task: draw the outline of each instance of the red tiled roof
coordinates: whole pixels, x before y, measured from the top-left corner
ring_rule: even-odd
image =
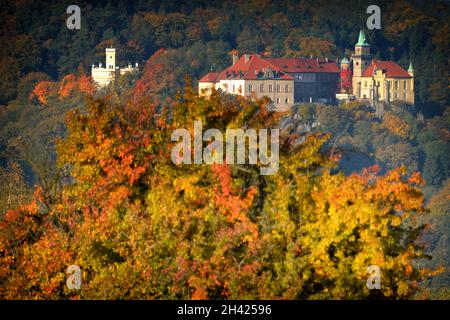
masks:
[[[375,67],[379,69],[381,69],[385,72],[387,77],[396,78],[411,78],[411,77],[406,70],[405,70],[400,66],[394,62],[392,61],[378,61],[374,60],[372,64],[366,68],[363,74],[364,77],[371,77],[373,74]]]
[[[327,62],[324,60],[311,59],[299,58],[266,58],[265,60],[275,65],[281,69],[285,72],[289,73],[304,72],[318,72],[335,73],[339,73],[340,71],[339,67],[336,62],[332,61]]]
[[[245,80],[255,80],[263,78],[264,71],[270,68],[275,74],[275,79],[288,80],[293,80],[293,78],[281,70],[281,69],[267,61],[267,60],[254,55],[246,55],[249,57],[246,59],[245,55],[242,55],[238,61],[233,65],[227,68],[220,73],[216,81],[225,80],[236,80],[240,79]]]
[[[210,82],[215,83],[217,80],[219,73],[215,72],[212,72],[208,73],[203,77],[198,81],[200,82]]]

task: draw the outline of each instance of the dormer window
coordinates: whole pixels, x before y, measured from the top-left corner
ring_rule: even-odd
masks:
[[[264,73],[264,77],[271,78],[275,77],[274,76],[274,72],[268,67],[269,68],[265,69]]]

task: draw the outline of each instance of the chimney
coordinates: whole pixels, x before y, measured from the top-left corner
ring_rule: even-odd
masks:
[[[245,54],[244,56],[245,62],[248,62],[251,56],[249,54]]]
[[[232,64],[235,65],[235,64],[238,60],[239,58],[237,54],[233,54],[232,57]]]

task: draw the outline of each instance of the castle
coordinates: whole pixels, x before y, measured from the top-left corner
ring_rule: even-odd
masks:
[[[288,58],[263,58],[257,55],[245,54],[240,57],[233,55],[233,64],[221,72],[211,72],[205,75],[199,82],[199,95],[209,95],[213,89],[222,91],[231,94],[235,94],[253,98],[269,97],[277,110],[288,110],[294,103],[318,101],[325,103],[332,103],[335,99],[335,94],[338,88],[340,70],[336,62],[318,59]]]
[[[340,92],[336,95],[338,99],[352,99],[369,101],[373,105],[382,102],[390,103],[394,101],[403,101],[412,105],[414,104],[414,71],[411,61],[407,71],[393,61],[382,61],[373,59],[370,49],[370,45],[367,43],[364,31],[360,30],[358,41],[355,45],[355,51],[352,57],[352,68],[350,67],[351,63],[347,58],[342,59],[341,64],[341,81]]]
[[[126,68],[120,68],[115,64],[116,56],[116,48],[105,48],[106,60],[106,64],[104,68],[102,67],[102,63],[99,63],[98,67],[92,64],[91,74],[94,81],[99,87],[106,87],[116,79],[118,75],[122,75],[133,71],[138,70],[138,63],[135,64],[135,67],[132,67],[130,63]]]
[[[268,58],[257,55],[245,54],[240,57],[234,54],[232,65],[220,72],[210,72],[199,80],[199,94],[207,96],[211,94],[212,90],[220,90],[226,93],[240,95],[251,98],[261,98],[265,96],[270,98],[276,110],[288,110],[294,103],[310,102],[333,103],[339,100],[359,100],[368,101],[373,105],[382,101],[390,103],[398,99],[414,105],[414,71],[411,63],[407,72],[395,62],[374,60],[370,52],[370,46],[367,42],[363,31],[361,29],[358,41],[355,46],[355,52],[351,57],[353,66],[347,58],[342,59],[340,68],[336,62],[327,59],[309,58]]]

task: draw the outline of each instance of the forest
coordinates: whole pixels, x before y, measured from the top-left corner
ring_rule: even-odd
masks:
[[[450,173],[450,51],[449,2],[441,1],[398,0],[378,2],[382,15],[382,30],[365,30],[375,58],[395,61],[406,69],[411,60],[415,70],[415,104],[413,110],[392,104],[380,118],[371,107],[359,101],[334,105],[311,103],[295,105],[289,113],[271,112],[267,100],[251,101],[217,92],[209,99],[197,96],[197,80],[210,71],[219,71],[231,64],[231,52],[255,53],[271,57],[315,56],[337,60],[350,56],[360,29],[365,27],[369,1],[286,0],[162,1],[81,1],[81,30],[68,30],[66,9],[72,1],[21,1],[1,0],[0,25],[0,299],[432,299],[450,299],[449,249]],[[280,167],[276,175],[263,177],[255,165],[175,166],[170,160],[170,133],[177,128],[190,128],[196,119],[209,128],[280,128]],[[109,88],[98,89],[90,76],[91,65],[104,61],[104,50],[110,45],[117,49],[118,66],[139,62],[140,71],[122,76]],[[83,271],[82,291],[69,290],[66,285],[66,268],[77,264]],[[368,290],[366,268],[370,265],[379,265],[383,273],[381,290]]]

